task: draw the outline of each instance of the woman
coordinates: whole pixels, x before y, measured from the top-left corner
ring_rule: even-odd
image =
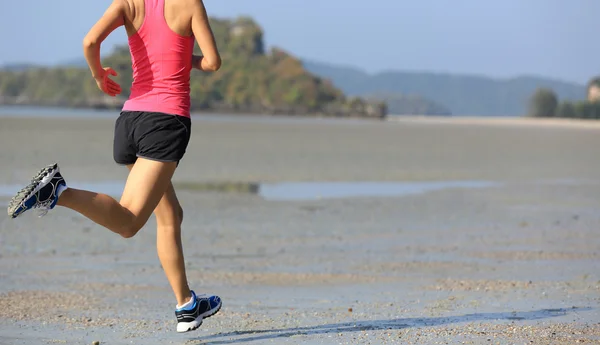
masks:
[[[174,190],[171,179],[187,148],[191,132],[189,79],[192,67],[204,71],[215,71],[219,69],[221,61],[202,0],[114,0],[102,17],[91,29],[83,41],[84,54],[92,75],[101,91],[111,96],[120,95],[121,87],[109,77],[118,75],[112,68],[101,66],[100,45],[119,26],[125,26],[130,47],[134,80],[131,89],[131,94],[115,124],[113,157],[116,163],[127,166],[130,171],[120,202],[107,195],[68,187],[56,163],[41,170],[27,187],[23,188],[10,202],[8,213],[13,219],[30,209],[39,209],[44,214],[58,205],[72,209],[125,238],[131,238],[145,225],[153,211],[157,221],[157,250],[163,268],[176,298],[177,332],[184,332],[197,329],[205,318],[213,315],[221,309],[221,299],[217,296],[197,295],[188,287],[181,241],[181,227],[183,212]],[[192,55],[195,39],[203,52],[203,56]]]

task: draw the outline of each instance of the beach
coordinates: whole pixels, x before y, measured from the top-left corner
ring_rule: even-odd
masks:
[[[194,117],[190,146],[174,177],[184,211],[183,238],[190,285],[199,293],[219,293],[224,307],[194,332],[175,334],[174,299],[156,254],[154,217],[135,238],[125,240],[71,211],[58,207],[40,219],[29,213],[15,220],[0,212],[0,344],[183,344],[600,344],[600,158],[600,127],[596,122],[523,119],[502,120],[402,117],[392,121],[249,117]],[[58,161],[68,184],[94,187],[117,198],[128,172],[112,160],[114,117],[39,117],[18,115],[0,117],[0,203],[5,207],[14,189],[28,182],[41,167]],[[255,189],[227,188],[230,184],[259,186]],[[225,186],[216,191],[206,186]]]

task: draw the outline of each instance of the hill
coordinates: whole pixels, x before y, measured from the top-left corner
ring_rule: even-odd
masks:
[[[586,94],[586,86],[556,80],[537,77],[525,76],[509,79],[497,79],[481,76],[420,72],[389,71],[375,74],[369,74],[357,68],[329,64],[306,60],[302,63],[308,71],[330,80],[346,94],[357,96],[363,96],[381,93],[407,95],[418,95],[424,99],[448,108],[453,114],[464,115],[520,116],[526,114],[529,99],[537,88],[549,88],[554,90],[559,98],[575,100],[584,98]],[[391,103],[389,113],[395,113]]]
[[[451,111],[442,105],[418,95],[405,95],[397,93],[377,92],[377,93],[361,95],[366,99],[376,102],[381,102],[385,103],[389,114],[398,115],[412,115],[416,114],[423,115],[450,115]],[[342,85],[352,83],[355,79],[357,83],[361,79],[369,76],[365,73],[357,69],[347,68],[341,70],[338,78],[342,78],[342,80],[338,79],[334,85],[341,83]],[[68,67],[87,67],[85,59],[79,58],[62,62],[61,66]],[[312,73],[320,77],[322,72],[327,76],[327,71],[322,71],[317,64],[310,65],[313,69]],[[321,66],[329,66],[322,63]]]
[[[305,70],[300,60],[280,49],[274,48],[267,52],[264,47],[262,28],[250,18],[242,17],[233,20],[210,18],[211,23],[224,64],[217,73],[193,72],[190,85],[193,111],[202,111],[237,113],[257,113],[299,115],[315,115],[349,117],[371,117],[380,118],[386,115],[386,104],[355,97],[348,97],[331,83]],[[37,67],[4,69],[0,71],[0,103],[9,103],[79,107],[120,107],[129,95],[132,78],[131,61],[128,46],[119,46],[109,56],[103,57],[103,64],[114,68],[120,75],[115,79],[121,84],[123,91],[119,98],[105,97],[97,88],[86,66]],[[195,53],[202,54],[196,43]]]

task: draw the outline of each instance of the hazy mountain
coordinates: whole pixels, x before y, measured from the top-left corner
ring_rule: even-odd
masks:
[[[374,74],[367,73],[357,68],[304,60],[303,64],[308,71],[331,80],[336,86],[349,95],[367,96],[375,94],[386,94],[417,95],[449,109],[454,115],[470,115],[519,116],[525,113],[529,98],[538,87],[546,87],[554,90],[560,99],[569,99],[576,100],[585,98],[585,86],[573,83],[539,77],[525,76],[509,79],[497,79],[481,76],[425,72],[390,71]]]

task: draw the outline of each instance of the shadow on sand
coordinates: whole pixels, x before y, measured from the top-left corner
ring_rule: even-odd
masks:
[[[499,321],[503,320],[522,321],[538,320],[566,315],[570,312],[591,310],[593,308],[573,308],[567,309],[547,309],[525,312],[479,313],[456,316],[427,318],[405,318],[386,320],[375,320],[319,325],[315,326],[278,329],[261,329],[220,333],[200,338],[195,338],[185,344],[206,345],[233,344],[289,337],[303,335],[312,335],[379,330],[397,330],[416,327],[432,327],[458,323],[485,321]]]

